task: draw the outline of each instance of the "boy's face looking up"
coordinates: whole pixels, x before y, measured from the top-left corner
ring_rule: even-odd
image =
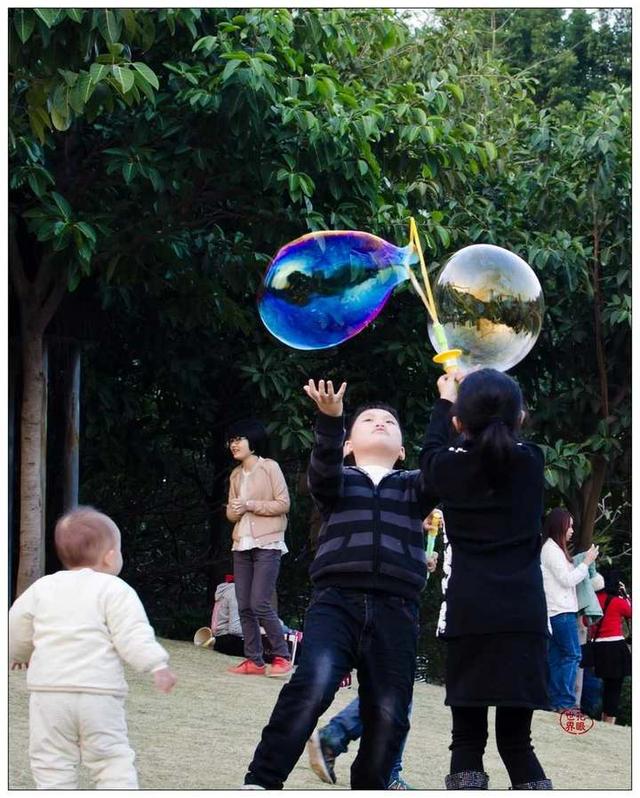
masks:
[[[405,452],[402,443],[402,434],[399,423],[390,412],[381,408],[371,408],[361,411],[354,421],[350,431],[349,438],[345,441],[344,450],[345,456],[353,453],[356,465],[376,465],[392,468],[398,459],[404,460]]]

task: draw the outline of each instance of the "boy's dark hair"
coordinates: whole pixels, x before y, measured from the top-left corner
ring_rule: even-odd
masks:
[[[573,562],[569,553],[566,538],[566,534],[572,520],[571,514],[565,508],[554,508],[549,513],[544,520],[542,533],[543,543],[550,539],[554,541],[563,551],[566,558],[569,562]]]
[[[390,413],[396,420],[402,431],[402,428],[399,416],[395,408],[384,402],[370,402],[357,407],[355,411],[349,416],[346,429],[346,435],[345,440],[349,439],[353,426],[358,416],[367,410],[374,409],[380,409]]]
[[[268,453],[268,437],[267,432],[262,422],[255,419],[244,419],[233,423],[229,427],[227,431],[226,440],[228,444],[231,439],[238,437],[243,437],[247,439],[251,451],[260,456],[266,457]]]
[[[519,385],[514,379],[494,369],[486,368],[467,375],[461,383],[452,413],[460,420],[466,434],[473,439],[487,466],[490,481],[496,481],[503,475],[512,457],[516,440],[516,434],[520,427],[520,415],[523,408],[523,399]]]

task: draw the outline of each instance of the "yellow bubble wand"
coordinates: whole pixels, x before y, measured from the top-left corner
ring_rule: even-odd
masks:
[[[450,349],[443,325],[439,322],[436,305],[433,297],[423,252],[415,219],[410,217],[409,234],[410,244],[418,254],[422,279],[424,286],[424,290],[411,268],[408,269],[409,277],[413,287],[425,306],[433,324],[433,333],[440,350],[433,358],[434,362],[443,366],[446,373],[458,369],[458,358],[463,354],[461,349]]]

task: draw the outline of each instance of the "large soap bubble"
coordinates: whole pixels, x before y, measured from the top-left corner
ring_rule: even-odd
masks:
[[[267,329],[282,342],[297,349],[314,350],[335,346],[356,335],[378,315],[395,287],[409,278],[408,266],[416,257],[411,246],[399,248],[374,235],[358,231],[323,231],[305,235],[282,247],[273,259],[263,281],[258,298],[259,313]]]
[[[434,291],[434,297],[439,319],[444,329],[449,347],[462,350],[458,365],[464,370],[475,366],[490,367],[503,371],[510,369],[524,358],[533,347],[540,332],[544,310],[544,301],[541,286],[534,272],[522,258],[498,246],[479,244],[461,249],[448,260],[437,279]],[[442,348],[433,332],[433,323],[428,328],[431,343],[438,352]]]

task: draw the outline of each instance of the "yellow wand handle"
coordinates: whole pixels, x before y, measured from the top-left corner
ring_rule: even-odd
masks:
[[[437,347],[440,351],[433,357],[433,361],[443,366],[446,373],[458,369],[458,359],[463,351],[459,349],[450,349],[444,328],[438,319],[436,305],[432,293],[424,256],[419,237],[416,221],[411,216],[409,231],[410,243],[417,252],[424,286],[424,291],[410,269],[409,274],[413,286],[423,302],[432,321],[433,333],[437,343]]]

